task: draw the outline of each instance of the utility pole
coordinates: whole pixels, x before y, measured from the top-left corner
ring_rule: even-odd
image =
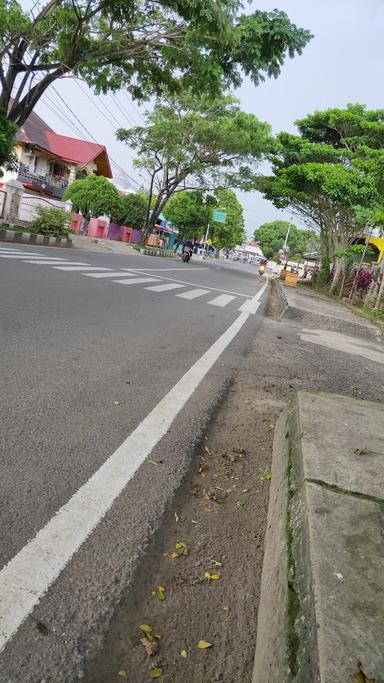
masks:
[[[292,220],[290,220],[288,228],[285,239],[283,247],[284,252],[285,251],[289,237],[290,232],[292,224]]]

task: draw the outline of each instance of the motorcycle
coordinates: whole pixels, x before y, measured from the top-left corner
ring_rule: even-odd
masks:
[[[266,269],[266,267],[265,263],[260,263],[259,268],[259,275],[261,275],[261,276],[265,273]]]
[[[184,263],[189,263],[190,259],[191,261],[192,253],[192,248],[188,246],[185,246],[182,254],[181,257]]]

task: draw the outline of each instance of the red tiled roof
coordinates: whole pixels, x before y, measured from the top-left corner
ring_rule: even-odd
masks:
[[[111,178],[112,174],[106,148],[104,145],[99,144],[57,134],[34,112],[28,118],[16,135],[16,140],[28,144],[33,144],[50,153],[57,158],[70,162],[84,166],[93,161],[98,164],[99,172],[106,177]]]

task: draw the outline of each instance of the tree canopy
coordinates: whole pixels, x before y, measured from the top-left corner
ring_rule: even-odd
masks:
[[[150,202],[153,188],[157,196],[147,229],[152,228],[169,200],[175,193],[187,189],[208,191],[218,187],[248,187],[258,164],[271,149],[272,141],[269,124],[258,121],[256,116],[240,110],[237,100],[231,96],[224,96],[213,100],[188,94],[170,99],[165,103],[155,103],[154,110],[146,115],[146,126],[118,131],[118,138],[133,147],[137,152],[136,166],[147,171],[151,178]]]
[[[221,249],[232,248],[239,244],[242,244],[246,238],[244,227],[243,208],[234,191],[230,189],[221,188],[216,191],[215,196],[217,200],[217,208],[224,210],[227,215],[225,223],[221,223],[212,221],[209,235],[216,249]]]
[[[209,237],[217,249],[231,248],[238,244],[243,242],[245,238],[243,212],[242,206],[237,198],[235,192],[229,189],[220,188],[212,195],[197,191],[185,191],[175,194],[164,208],[164,216],[177,227],[181,238],[192,237],[199,239],[205,236],[209,224]],[[213,208],[223,209],[227,215],[225,224],[213,221]]]
[[[292,24],[284,12],[277,10],[271,12],[259,11],[245,15],[241,0],[48,0],[34,4],[30,12],[25,11],[18,0],[0,0],[0,107],[6,111],[11,120],[21,126],[51,83],[70,73],[83,79],[98,92],[115,91],[125,87],[135,99],[193,88],[196,93],[206,92],[216,96],[225,88],[239,86],[245,74],[256,84],[267,77],[277,77],[287,56],[299,55],[311,37],[310,32]]]
[[[260,225],[254,232],[254,239],[260,243],[263,252],[266,257],[270,258],[276,255],[283,246],[289,228],[289,234],[287,242],[290,255],[302,254],[308,251],[315,251],[319,244],[319,238],[317,234],[314,230],[301,230],[288,221],[282,220],[278,220]]]
[[[199,191],[183,191],[173,195],[164,208],[164,214],[167,220],[179,229],[179,235],[181,239],[188,237],[200,238],[204,236],[212,215],[212,208],[216,205],[217,199],[211,195],[204,195],[204,193]]]
[[[146,219],[148,198],[145,192],[140,192],[136,193],[130,193],[119,197],[117,202],[116,207],[112,213],[112,219],[116,222],[122,225],[126,225],[136,229],[142,230],[144,228]]]
[[[120,197],[117,188],[103,176],[90,175],[84,179],[76,180],[68,186],[64,194],[64,201],[72,200],[74,210],[80,211],[86,219],[103,215],[109,216],[114,215],[119,209]]]
[[[333,109],[316,113],[296,122],[300,135],[282,133],[277,136],[277,150],[272,159],[273,175],[258,177],[257,186],[267,199],[271,200],[278,208],[289,207],[312,227],[320,230],[322,254],[331,258],[336,251],[343,251],[361,227],[361,210],[365,208],[371,210],[381,203],[381,190],[382,176],[380,172],[384,159],[383,151],[384,133],[384,111],[369,111],[362,105],[349,105],[344,109]]]

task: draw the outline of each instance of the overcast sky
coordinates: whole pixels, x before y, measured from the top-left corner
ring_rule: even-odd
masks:
[[[383,79],[383,61],[382,52],[384,21],[384,3],[379,0],[273,0],[254,0],[249,11],[257,9],[271,10],[276,7],[285,11],[294,23],[311,31],[315,37],[300,56],[286,62],[278,79],[266,82],[257,88],[247,81],[237,93],[243,108],[271,124],[274,132],[285,130],[294,131],[294,120],[316,110],[332,107],[342,107],[351,102],[365,103],[371,108],[384,108],[382,85]],[[116,99],[110,96],[96,99],[89,90],[90,101],[73,80],[65,79],[54,86],[95,139],[106,146],[113,159],[140,182],[138,172],[132,166],[133,152],[115,139],[116,124],[125,127],[142,122],[138,110],[133,108],[127,96],[121,92]],[[257,193],[239,195],[244,208],[247,232],[251,235],[256,227],[264,222],[284,217],[289,219],[289,214],[279,211]],[[81,137],[68,123],[81,127],[54,93],[48,90],[49,101],[38,105],[37,111],[57,133]],[[59,106],[66,112],[66,117],[58,118]],[[22,5],[30,8],[31,0],[23,0]],[[115,177],[122,173],[114,166]],[[104,110],[104,117],[95,105]],[[126,178],[120,185],[130,183]],[[83,138],[89,138],[83,129]],[[107,111],[102,107],[104,101]]]

